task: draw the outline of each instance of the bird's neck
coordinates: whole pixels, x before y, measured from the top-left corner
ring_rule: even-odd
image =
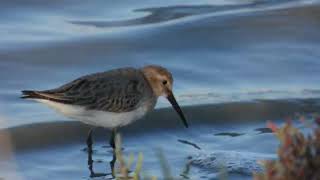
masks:
[[[143,74],[148,83],[152,90],[153,94],[157,97],[161,96],[161,92],[159,87],[158,86],[157,79],[153,76],[154,72],[153,73],[152,69],[146,68],[142,68],[141,71]]]

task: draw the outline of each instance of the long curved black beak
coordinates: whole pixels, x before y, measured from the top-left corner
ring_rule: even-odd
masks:
[[[167,97],[167,98],[171,104],[172,106],[179,115],[182,121],[186,128],[188,128],[188,124],[182,111],[175,98],[172,92],[170,90]]]

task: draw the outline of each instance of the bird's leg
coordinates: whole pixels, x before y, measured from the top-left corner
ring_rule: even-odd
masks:
[[[87,137],[87,142],[86,140],[87,145],[88,161],[88,166],[90,173],[90,177],[94,176],[95,172],[94,174],[93,167],[93,161],[92,156],[93,152],[92,147],[93,143],[92,138],[93,128],[91,129],[90,130]]]
[[[113,129],[112,130],[111,135],[109,143],[110,145],[113,149],[114,150],[115,150],[115,146],[116,144],[115,145],[116,132],[116,128],[115,128]]]
[[[116,128],[115,128],[113,129],[112,130],[110,140],[109,142],[111,147],[113,148],[113,156],[111,161],[110,162],[111,173],[113,177],[115,177],[114,172],[114,168],[116,160],[116,144],[115,140],[116,136]]]
[[[92,138],[92,134],[94,129],[92,129],[94,128],[90,129],[88,134],[86,142],[87,144],[88,152],[90,148],[91,152],[92,151],[92,147],[93,143]]]
[[[93,161],[92,157],[93,151],[92,147],[93,145],[92,135],[94,128],[90,129],[90,130],[88,134],[87,141],[86,140],[87,144],[88,160],[88,168],[90,172],[90,176],[91,178],[98,177],[102,177],[107,175],[109,174],[103,173],[95,173],[93,169]]]

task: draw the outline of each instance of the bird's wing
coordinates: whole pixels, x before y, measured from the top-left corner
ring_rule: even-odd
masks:
[[[136,109],[138,105],[143,99],[146,90],[149,87],[141,72],[138,70],[131,68],[127,68],[123,69],[119,69],[90,75],[82,77],[56,89],[44,91],[35,92],[43,97],[47,97],[48,100],[60,102],[67,104],[79,105],[91,110],[99,110],[111,112],[127,112]]]

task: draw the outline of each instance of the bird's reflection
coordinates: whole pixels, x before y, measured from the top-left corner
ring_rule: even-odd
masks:
[[[110,179],[116,178],[115,177],[113,173],[114,171],[114,166],[116,161],[116,157],[114,152],[113,155],[113,157],[111,161],[110,162],[110,169],[111,173],[103,173],[95,172],[93,166],[94,162],[92,158],[93,153],[92,149],[88,148],[88,167],[90,174],[90,178],[102,177],[111,176],[113,177],[109,178]]]
[[[115,138],[117,143],[113,142],[112,142],[110,147],[112,148],[112,159],[109,163],[110,167],[110,171],[107,167],[106,172],[110,172],[111,173],[103,173],[95,172],[94,170],[93,149],[92,134],[92,130],[90,130],[87,140],[87,151],[88,159],[87,163],[88,165],[88,169],[90,173],[90,178],[100,178],[98,177],[105,179],[116,179],[116,175],[120,175],[120,177],[131,178],[135,175],[133,174],[139,175],[140,170],[137,171],[138,168],[134,171],[130,171],[128,168],[126,163],[123,158],[122,153],[123,148],[121,146],[121,142],[120,135],[117,135],[117,138]],[[171,176],[172,177],[168,170],[170,169],[170,165],[166,159],[161,149],[157,149],[157,152],[159,160],[160,165],[161,165],[164,177],[169,177],[171,178],[164,178],[167,179],[172,179]],[[180,179],[190,179],[190,172],[192,160],[192,156],[189,156],[181,174],[180,175]],[[201,148],[195,144],[190,142],[186,140],[178,140],[178,142],[194,146],[197,150]],[[116,162],[116,160],[119,164],[118,169],[120,173],[121,174],[116,174],[115,166]],[[140,166],[142,161],[139,161],[140,157],[141,154],[139,154],[137,165],[137,167],[139,166],[138,164],[140,163]],[[114,144],[114,146],[111,145]]]
[[[111,161],[110,162],[110,172],[112,173],[98,173],[94,171],[94,167],[93,166],[94,162],[92,157],[93,155],[93,151],[92,144],[93,146],[92,136],[93,130],[92,128],[89,132],[87,140],[87,146],[88,162],[87,160],[88,167],[90,174],[90,178],[103,177],[109,176],[111,175],[113,177],[108,179],[114,179],[114,168],[116,160],[116,154],[114,148],[113,151],[113,156]]]

